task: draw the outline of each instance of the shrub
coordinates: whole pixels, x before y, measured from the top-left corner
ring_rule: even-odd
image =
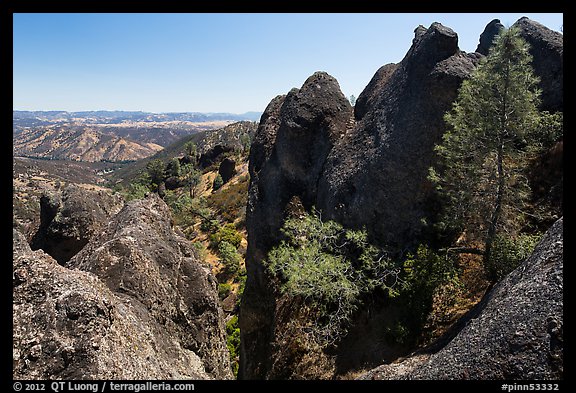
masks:
[[[396,295],[393,286],[398,272],[382,251],[368,243],[367,232],[346,230],[339,224],[333,221],[323,222],[317,214],[305,214],[302,218],[286,220],[282,232],[287,238],[269,252],[267,262],[268,270],[279,279],[281,292],[290,297],[304,300],[314,316],[315,321],[311,324],[303,323],[313,340],[321,346],[325,347],[333,344],[345,334],[362,296],[377,288],[383,289],[391,296]]]
[[[403,318],[405,324],[404,329],[396,329],[402,332],[401,342],[407,342],[409,337],[414,338],[421,330],[432,309],[435,295],[440,287],[451,282],[457,284],[459,275],[455,260],[449,255],[440,255],[425,245],[420,245],[415,254],[409,254],[403,265],[402,283],[400,291],[399,302],[403,304],[405,310],[409,310]]]
[[[128,202],[135,199],[141,199],[145,197],[148,193],[152,191],[152,186],[151,179],[148,173],[144,172],[132,182],[127,186],[126,190],[121,193]]]
[[[236,247],[227,241],[219,241],[218,248],[218,253],[224,265],[226,273],[233,274],[237,273],[240,267],[240,256],[237,251]]]
[[[224,184],[223,179],[219,173],[215,178],[213,182],[213,191],[215,191],[221,188],[223,185]]]
[[[224,241],[229,243],[237,249],[242,241],[242,235],[238,232],[233,224],[228,223],[218,229],[218,231],[210,236],[211,247],[217,249],[220,242]]]
[[[225,192],[211,194],[207,199],[208,205],[213,208],[222,219],[229,222],[233,222],[238,218],[242,219],[245,214],[245,210],[244,209],[247,203],[248,185],[248,177],[244,180],[234,184],[231,184]]]
[[[227,283],[221,283],[219,284],[218,285],[218,295],[221,300],[225,299],[230,293],[231,291],[231,284]]]
[[[490,259],[485,262],[485,268],[488,278],[494,282],[500,280],[506,275],[512,271],[530,255],[538,241],[541,239],[541,235],[533,235],[521,234],[515,238],[511,238],[504,236],[497,236],[493,244]]]
[[[174,176],[176,177],[180,176],[181,168],[179,158],[175,157],[170,160],[166,166],[165,173],[166,177]]]
[[[230,360],[234,376],[237,376],[239,364],[240,338],[240,330],[238,324],[238,316],[234,316],[226,323],[227,343],[227,347],[229,351],[230,355]]]
[[[147,163],[146,167],[149,177],[150,175],[151,182],[157,186],[164,180],[165,176],[165,165],[163,161],[159,159],[154,159]]]

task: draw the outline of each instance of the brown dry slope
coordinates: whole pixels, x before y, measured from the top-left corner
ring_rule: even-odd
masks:
[[[86,161],[90,162],[107,161],[132,161],[147,157],[162,149],[162,147],[153,143],[142,143],[111,135],[104,134],[91,127],[79,126],[50,126],[46,127],[26,129],[13,136],[13,152],[15,156],[29,156],[56,159],[65,159],[75,161]]]

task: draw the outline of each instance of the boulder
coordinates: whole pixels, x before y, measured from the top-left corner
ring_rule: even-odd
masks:
[[[233,159],[229,158],[224,158],[220,164],[218,171],[218,172],[222,178],[223,182],[223,183],[227,183],[236,173],[236,163]]]
[[[428,168],[435,163],[434,146],[440,142],[445,129],[444,113],[450,109],[462,81],[468,77],[480,59],[482,55],[464,53],[458,49],[458,37],[454,31],[438,23],[433,23],[425,32],[417,28],[413,44],[402,61],[398,65],[381,68],[358,100],[362,104],[363,95],[370,97],[367,108],[358,107],[355,126],[338,141],[328,155],[318,185],[316,206],[322,210],[324,218],[338,221],[347,227],[359,229],[365,227],[373,239],[391,249],[404,249],[412,247],[426,239],[428,229],[424,223],[434,217],[433,188],[428,179]]]
[[[180,342],[163,326],[152,319],[145,307],[126,296],[112,292],[104,283],[91,273],[64,268],[42,250],[32,251],[21,234],[14,230],[13,244],[13,379],[36,380],[84,380],[107,379],[121,380],[176,379],[211,379],[199,357],[194,352],[182,347]]]
[[[516,27],[520,29],[520,34],[530,45],[530,53],[533,57],[532,65],[535,73],[540,79],[539,87],[542,89],[540,109],[552,112],[559,111],[563,111],[563,36],[562,34],[524,16],[514,23],[512,27]]]
[[[317,72],[308,78],[300,89],[293,89],[285,96],[276,97],[266,108],[251,146],[249,165],[251,180],[248,199],[247,214],[248,248],[247,253],[247,267],[248,277],[242,301],[240,319],[241,339],[240,377],[245,378],[266,378],[270,367],[271,345],[274,335],[274,314],[275,300],[262,261],[270,247],[278,241],[280,235],[279,230],[283,222],[290,201],[296,199],[309,209],[315,203],[318,180],[322,173],[326,157],[334,144],[342,135],[352,117],[352,107],[341,91],[336,79],[324,72]]]
[[[231,376],[222,311],[218,299],[217,283],[208,266],[201,265],[190,242],[176,234],[171,226],[171,216],[168,206],[156,195],[152,193],[146,199],[129,202],[112,220],[108,226],[99,236],[88,243],[83,250],[68,262],[67,267],[92,273],[101,279],[112,292],[120,294],[146,311],[150,321],[160,325],[184,351],[191,351],[201,359],[207,374],[216,379],[225,379]]]
[[[61,264],[66,263],[69,259],[83,248],[93,236],[99,234],[107,224],[110,218],[122,208],[123,204],[122,198],[109,192],[101,190],[89,190],[76,185],[70,184],[62,192],[44,193],[40,199],[40,224],[30,243],[32,250],[42,249]]]

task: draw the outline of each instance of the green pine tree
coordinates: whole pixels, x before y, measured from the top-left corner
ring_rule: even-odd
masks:
[[[490,261],[494,241],[500,235],[505,233],[510,236],[516,234],[522,221],[525,204],[530,194],[530,189],[525,175],[529,160],[541,147],[546,131],[541,125],[550,122],[551,115],[537,111],[540,92],[537,88],[538,79],[533,72],[528,44],[519,34],[517,28],[504,29],[496,38],[488,56],[481,62],[470,78],[462,83],[458,97],[451,111],[444,116],[449,129],[444,135],[442,144],[435,147],[442,161],[438,169],[431,168],[430,178],[437,183],[437,188],[446,199],[447,209],[443,222],[465,230],[470,239],[481,242],[484,262]]]

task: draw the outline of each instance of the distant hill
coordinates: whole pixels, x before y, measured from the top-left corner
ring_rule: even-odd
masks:
[[[78,112],[56,111],[21,111],[15,110],[13,113],[13,122],[14,126],[44,125],[56,122],[67,122],[82,119],[95,123],[101,123],[115,124],[127,121],[138,122],[154,122],[179,121],[196,122],[219,121],[225,120],[234,121],[258,121],[262,112],[247,112],[243,114],[220,113],[184,112],[162,113],[155,113],[136,111],[84,111]]]
[[[13,135],[13,156],[24,156],[40,158],[91,162],[104,161],[134,161],[149,156],[162,149],[159,145],[152,143],[143,143],[112,135],[102,133],[90,127],[82,126],[65,126],[54,125],[46,127],[37,127],[29,129],[24,129]]]

